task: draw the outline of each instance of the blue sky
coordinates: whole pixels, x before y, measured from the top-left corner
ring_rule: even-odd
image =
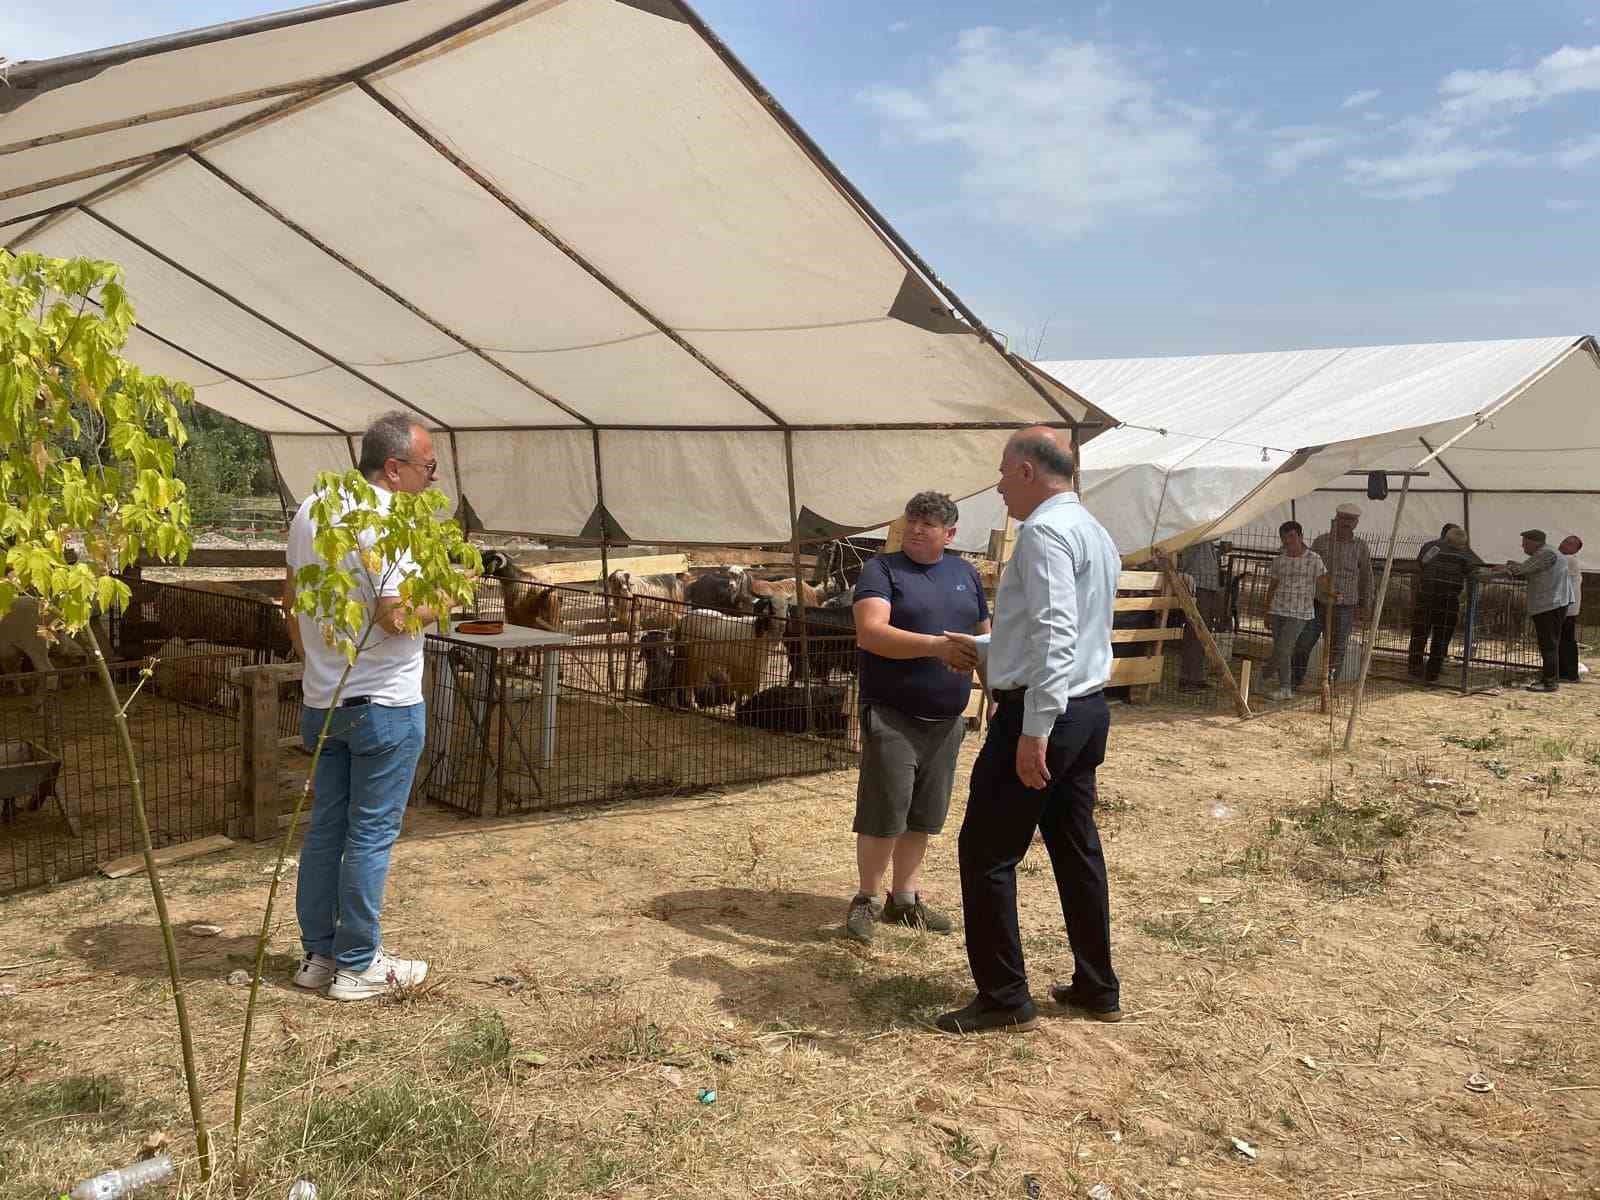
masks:
[[[1600,332],[1600,0],[1459,0],[1455,3],[1280,0],[1125,0],[1067,5],[1039,0],[993,0],[985,5],[827,0],[699,0],[700,12],[980,317],[1041,358],[1095,357]],[[14,59],[50,56],[281,7],[256,0],[80,0],[72,5],[10,0],[0,14],[0,53]]]

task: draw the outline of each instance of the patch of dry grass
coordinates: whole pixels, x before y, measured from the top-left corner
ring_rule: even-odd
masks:
[[[971,995],[962,940],[887,928],[866,948],[838,932],[854,881],[848,774],[723,793],[491,823],[417,813],[396,853],[385,917],[385,943],[432,960],[430,984],[389,1004],[337,1005],[286,986],[296,949],[292,917],[278,926],[251,1084],[247,1171],[202,1188],[187,1160],[178,1193],[193,1200],[279,1199],[301,1173],[319,1182],[324,1199],[757,1196],[778,1198],[1074,1197],[1103,1182],[1117,1197],[1546,1197],[1593,1194],[1600,1183],[1600,1038],[1591,1019],[1600,970],[1593,930],[1600,879],[1599,770],[1584,757],[1600,691],[1577,687],[1538,707],[1516,698],[1383,695],[1356,754],[1338,757],[1328,799],[1325,721],[1296,713],[1245,723],[1118,708],[1104,783],[1116,953],[1129,1020],[1113,1027],[1050,1011],[1034,1035],[950,1040],[928,1030],[932,1014]],[[99,1168],[133,1159],[146,1133],[165,1127],[187,1155],[170,1010],[143,891],[87,881],[0,903],[0,967],[15,996],[0,997],[0,1170],[7,1194],[46,1195]],[[175,919],[222,925],[220,938],[182,940],[213,1128],[225,1129],[243,990],[226,985],[265,887],[251,852],[172,869]],[[1023,933],[1036,993],[1071,971],[1052,880],[1037,844],[1019,874]],[[934,843],[925,886],[934,904],[959,909],[953,836],[964,798],[959,788],[950,834]],[[1474,1071],[1496,1082],[1488,1095],[1465,1089]]]

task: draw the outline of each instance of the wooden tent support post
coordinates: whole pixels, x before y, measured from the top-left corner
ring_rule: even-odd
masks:
[[[1385,601],[1391,578],[1398,533],[1409,490],[1412,475],[1408,472],[1404,479],[1387,549],[1385,565],[1372,611],[1371,623],[1363,656],[1361,669],[1346,728],[1343,744],[1345,751],[1351,747],[1376,642],[1376,633],[1381,625]]]
[[[1219,671],[1234,699],[1239,717],[1252,716],[1245,696],[1201,615],[1192,595],[1170,556],[1161,554],[1157,561],[1171,591],[1182,607],[1194,633],[1199,639],[1207,657]]]

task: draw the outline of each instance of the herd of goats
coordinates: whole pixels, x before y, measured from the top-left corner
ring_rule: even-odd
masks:
[[[846,729],[847,688],[828,684],[833,674],[853,675],[857,666],[850,589],[814,586],[792,579],[764,579],[736,565],[690,574],[635,575],[618,569],[605,580],[606,621],[635,635],[641,671],[640,696],[648,702],[674,708],[711,710],[732,705],[737,723],[778,732],[838,733]],[[562,599],[573,594],[523,574],[502,551],[484,553],[484,573],[500,582],[506,623],[553,631],[563,631]],[[770,664],[780,651],[787,657],[787,682],[776,683]]]

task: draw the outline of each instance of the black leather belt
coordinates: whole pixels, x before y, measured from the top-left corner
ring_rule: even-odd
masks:
[[[354,707],[368,704],[372,698],[365,696],[358,696],[341,700],[340,707]]]
[[[1027,688],[1015,688],[1000,690],[991,690],[991,697],[1000,704],[1021,703],[1025,698]],[[1085,700],[1101,694],[1104,688],[1069,698],[1074,701]]]

